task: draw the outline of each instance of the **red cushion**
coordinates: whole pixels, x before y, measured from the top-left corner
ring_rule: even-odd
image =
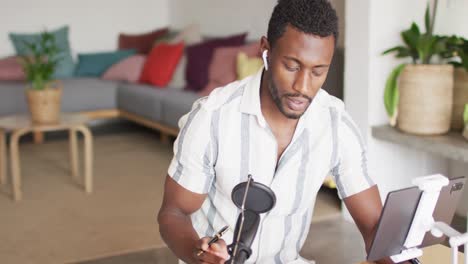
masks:
[[[165,87],[169,82],[172,78],[172,76],[180,59],[182,56],[184,48],[184,43],[182,42],[178,44],[172,44],[162,43],[154,46],[147,58],[142,73],[140,77],[140,82],[152,84],[161,87]]]
[[[148,33],[138,34],[130,34],[120,33],[118,40],[118,49],[121,50],[129,49],[133,49],[137,51],[137,53],[143,54],[147,54],[150,52],[155,40],[163,36],[168,33],[168,28],[161,28]]]

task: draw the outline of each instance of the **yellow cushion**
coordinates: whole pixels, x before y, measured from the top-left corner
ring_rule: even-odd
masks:
[[[325,179],[323,185],[324,185],[329,188],[335,189],[336,188],[336,184],[332,177],[333,176],[328,175]]]
[[[237,79],[240,80],[245,78],[256,73],[263,65],[262,59],[258,58],[259,57],[249,58],[246,53],[242,52],[239,52],[237,56],[236,62],[237,68],[236,66],[237,74]]]

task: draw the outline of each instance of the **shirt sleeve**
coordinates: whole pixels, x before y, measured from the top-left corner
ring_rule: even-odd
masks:
[[[204,194],[209,191],[214,175],[211,138],[211,113],[205,109],[199,100],[194,105],[191,111],[180,119],[179,124],[180,131],[173,148],[174,154],[168,170],[168,175],[184,188],[192,192]]]
[[[345,198],[365,190],[375,185],[368,173],[367,158],[367,151],[362,137],[356,125],[350,116],[343,110],[337,117],[336,133],[334,133],[336,137],[337,151],[337,161],[332,170],[332,174],[334,178],[338,189],[338,193],[341,199]]]

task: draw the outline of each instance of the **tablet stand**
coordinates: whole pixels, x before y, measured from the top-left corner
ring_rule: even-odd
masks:
[[[463,244],[467,250],[468,246],[468,233],[462,234],[451,227],[447,224],[442,222],[434,222],[433,213],[438,200],[441,189],[449,183],[448,178],[439,174],[428,176],[420,177],[413,180],[413,184],[419,187],[422,193],[418,206],[409,231],[404,244],[405,249],[400,254],[391,256],[392,261],[397,263],[422,256],[423,252],[419,247],[423,241],[426,232],[430,231],[434,237],[440,237],[445,234],[449,238],[449,242],[452,250],[452,264],[458,264],[458,248]],[[464,263],[468,264],[468,258],[465,254]]]

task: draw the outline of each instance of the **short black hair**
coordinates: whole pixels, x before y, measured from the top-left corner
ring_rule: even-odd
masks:
[[[267,36],[269,42],[271,46],[283,35],[286,30],[287,25],[290,25],[302,32],[322,37],[327,37],[333,35],[336,43],[338,38],[338,18],[335,10],[328,0],[278,0],[278,2],[274,9],[269,22]]]

